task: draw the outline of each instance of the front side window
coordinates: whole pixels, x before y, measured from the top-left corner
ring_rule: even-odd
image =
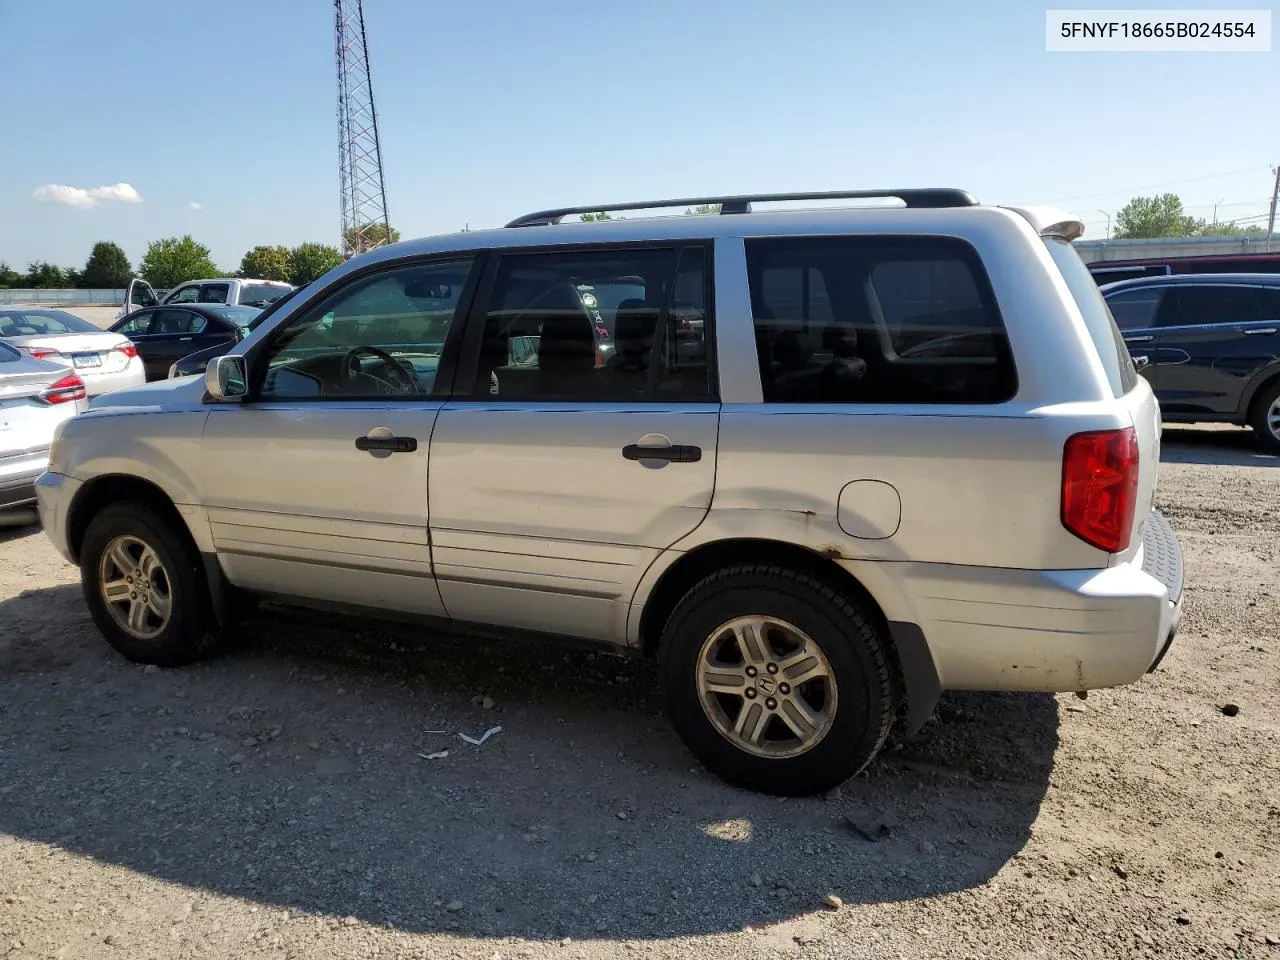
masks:
[[[1106,296],[1106,302],[1117,326],[1121,330],[1150,328],[1156,325],[1156,316],[1165,287],[1144,287],[1138,289],[1123,291]]]
[[[501,261],[485,318],[479,372],[472,391],[474,397],[515,401],[678,402],[712,399],[707,343],[706,252],[700,245],[681,248],[562,252],[510,255]]]
[[[199,302],[206,303],[226,303],[228,298],[230,287],[228,283],[211,283],[201,285],[199,292]]]
[[[167,298],[165,302],[170,304],[187,303],[197,302],[199,294],[199,286],[195,284],[181,287],[171,297]]]
[[[356,280],[296,318],[276,334],[267,351],[265,376],[258,395],[263,399],[401,399],[430,397],[449,328],[456,321],[463,290],[472,267],[471,257],[395,268]]]
[[[964,242],[945,238],[869,237],[861,238],[774,238],[747,240],[746,248],[759,367],[765,403],[997,403],[1011,398],[1016,390],[1016,376],[1005,329],[977,254]]]
[[[207,323],[207,318],[188,310],[160,309],[153,314],[154,318],[149,332],[156,335],[193,335],[202,332]]]
[[[1253,322],[1270,318],[1264,291],[1241,285],[1197,285],[1176,286],[1169,295],[1174,299],[1174,307],[1163,315],[1168,318],[1165,322],[1171,325],[1186,326]]]

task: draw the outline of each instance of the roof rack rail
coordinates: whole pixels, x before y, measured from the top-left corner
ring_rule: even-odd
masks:
[[[966,191],[954,188],[911,188],[903,189],[810,192],[700,197],[559,208],[527,214],[509,222],[506,227],[518,227],[557,224],[567,215],[687,206],[719,205],[721,215],[749,213],[753,202],[847,199],[901,199],[908,208],[929,208],[974,206],[978,204],[976,198]]]

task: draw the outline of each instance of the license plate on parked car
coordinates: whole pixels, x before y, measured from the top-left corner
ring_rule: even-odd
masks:
[[[72,354],[73,365],[78,368],[91,367],[97,367],[101,366],[102,361],[100,356],[96,353]]]

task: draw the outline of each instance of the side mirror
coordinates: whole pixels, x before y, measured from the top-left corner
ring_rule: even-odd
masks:
[[[240,402],[247,393],[247,377],[244,357],[235,355],[223,355],[212,360],[205,369],[205,389],[208,396],[213,402]]]

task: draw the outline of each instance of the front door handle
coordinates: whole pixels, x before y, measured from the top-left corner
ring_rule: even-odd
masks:
[[[1127,336],[1123,338],[1126,343],[1140,343],[1149,342],[1154,339],[1154,335],[1137,335],[1135,336]]]
[[[629,460],[662,460],[670,462],[697,462],[701,460],[702,450],[700,446],[690,445],[645,446],[636,444],[628,444],[622,448],[622,455]]]
[[[363,436],[355,438],[355,445],[358,450],[365,451],[410,452],[415,452],[417,448],[417,439],[412,437],[385,436]]]
[[[1271,335],[1277,333],[1277,327],[1270,327],[1268,328],[1261,328],[1245,329],[1242,331],[1244,335]]]

